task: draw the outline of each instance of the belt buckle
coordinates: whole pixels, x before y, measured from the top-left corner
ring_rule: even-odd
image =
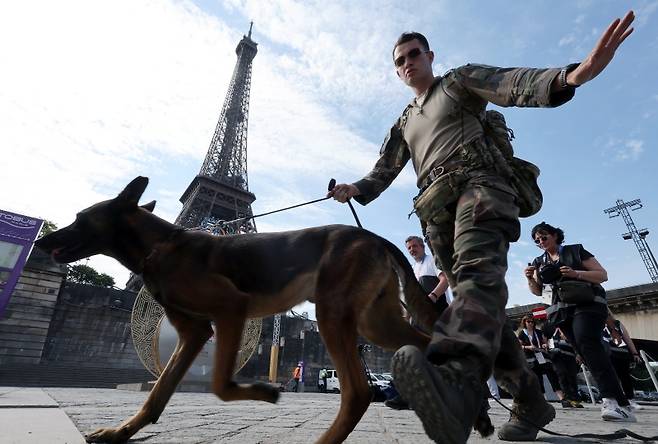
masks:
[[[432,169],[429,174],[430,181],[434,181],[435,180],[441,175],[445,172],[445,168],[442,166],[437,166]]]

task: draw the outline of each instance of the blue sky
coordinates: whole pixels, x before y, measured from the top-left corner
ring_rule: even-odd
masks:
[[[650,228],[649,244],[658,254],[658,198],[655,194],[658,132],[658,1],[488,2],[455,2],[343,1],[182,1],[11,2],[0,5],[0,52],[0,145],[4,186],[0,188],[1,209],[54,220],[60,227],[69,223],[77,210],[118,193],[135,175],[152,178],[143,200],[157,199],[156,214],[172,221],[180,210],[179,197],[199,170],[223,102],[235,62],[235,46],[254,20],[253,38],[260,46],[254,62],[249,127],[248,160],[250,190],[258,196],[252,210],[259,213],[324,196],[329,178],[351,183],[366,174],[375,162],[384,134],[413,95],[396,77],[391,60],[392,43],[402,31],[415,30],[426,34],[435,53],[435,73],[470,62],[502,66],[561,66],[584,59],[608,24],[631,8],[636,12],[635,30],[603,75],[578,90],[575,99],[558,109],[505,109],[508,124],[516,131],[515,153],[539,165],[545,202],[541,213],[522,221],[522,239],[510,249],[508,279],[511,305],[537,301],[527,290],[521,270],[539,251],[530,240],[530,227],[543,220],[565,229],[567,243],[583,243],[609,271],[608,289],[650,282],[634,243],[620,239],[626,228],[621,218],[610,219],[602,212],[619,200],[643,199],[644,209],[631,213],[638,228]],[[420,231],[416,218],[407,219],[416,190],[413,171],[408,167],[379,199],[365,207],[355,206],[364,226],[403,247],[403,239]],[[256,220],[259,231],[275,231],[335,223],[354,224],[347,207],[330,201]],[[89,263],[124,284],[129,272],[111,259],[92,258]]]

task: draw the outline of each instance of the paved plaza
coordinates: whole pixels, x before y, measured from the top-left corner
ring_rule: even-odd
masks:
[[[157,424],[150,425],[134,436],[132,442],[142,442],[150,444],[215,443],[281,443],[290,444],[313,443],[330,424],[338,409],[340,395],[312,393],[283,393],[277,405],[248,401],[225,403],[209,393],[175,393]],[[100,427],[117,425],[136,412],[146,398],[148,393],[106,389],[81,389],[63,388],[21,389],[0,387],[0,428],[3,432],[2,443],[21,444],[74,444],[84,442],[83,435]],[[421,444],[430,442],[413,412],[392,410],[379,403],[373,403],[346,443],[396,443]],[[609,433],[622,428],[628,428],[645,436],[658,435],[658,406],[649,406],[637,413],[638,424],[607,423],[600,420],[598,407],[589,405],[584,409],[564,409],[555,403],[558,418],[549,425],[551,430],[567,433]],[[490,412],[494,425],[498,426],[507,420],[508,415],[501,406],[495,405]],[[540,432],[539,440],[544,442],[563,443],[575,442],[573,438],[554,437]],[[498,442],[495,438],[483,439],[474,433],[469,443]],[[629,438],[619,442],[638,442]],[[605,442],[594,440],[582,440],[582,442]]]

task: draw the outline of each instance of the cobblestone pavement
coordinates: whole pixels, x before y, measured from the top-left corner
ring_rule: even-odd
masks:
[[[132,442],[144,442],[150,444],[181,443],[283,443],[290,444],[314,442],[330,424],[338,410],[340,395],[311,393],[283,393],[277,405],[248,401],[225,403],[209,393],[175,393],[157,424],[150,425],[134,436]],[[56,401],[83,434],[104,426],[116,426],[137,411],[148,393],[103,389],[48,388],[43,390]],[[422,444],[432,442],[425,436],[421,424],[412,411],[397,411],[387,408],[381,403],[373,403],[353,433],[347,439],[346,443],[395,443]],[[646,436],[658,435],[658,407],[652,406],[637,412],[638,424],[623,424],[603,422],[600,418],[600,408],[589,405],[584,409],[564,409],[556,404],[557,418],[550,425],[551,430],[563,433],[609,433],[622,428],[627,428]],[[507,420],[508,415],[501,406],[495,405],[490,412],[494,425],[498,427]],[[576,442],[571,438],[554,437],[540,432],[538,439],[545,442],[562,443]],[[474,432],[469,443],[497,442],[496,438],[482,439]],[[588,440],[583,442],[602,442],[606,441]],[[627,439],[620,442],[639,442]]]

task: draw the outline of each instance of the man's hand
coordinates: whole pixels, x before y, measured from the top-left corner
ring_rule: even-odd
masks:
[[[360,194],[359,190],[355,185],[349,184],[338,184],[331,190],[327,193],[327,197],[332,197],[336,200],[342,203],[347,202],[351,198],[355,196]]]
[[[632,33],[634,29],[629,27],[635,18],[633,11],[629,11],[621,20],[618,18],[613,21],[601,37],[594,48],[582,63],[575,69],[569,73],[566,78],[567,84],[573,86],[579,86],[591,80],[601,73],[610,62],[614,56],[616,50],[627,37]]]

